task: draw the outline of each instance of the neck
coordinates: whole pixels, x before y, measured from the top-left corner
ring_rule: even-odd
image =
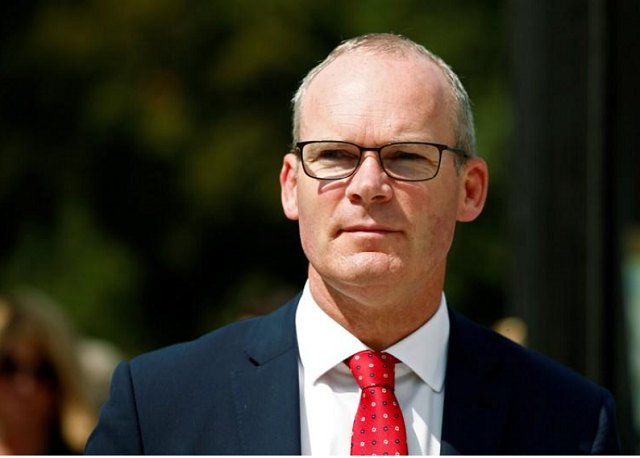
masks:
[[[361,287],[347,286],[324,279],[310,266],[309,273],[310,290],[314,299],[325,313],[371,349],[378,351],[384,350],[411,334],[427,322],[436,312],[440,303],[444,281],[444,265],[435,277],[418,285],[399,285],[387,294],[372,291],[372,287]]]
[[[47,448],[50,437],[48,425],[36,424],[19,428],[3,428],[4,437],[1,442],[0,450],[2,450],[2,445],[7,450],[7,454],[24,455],[42,455],[47,453]]]

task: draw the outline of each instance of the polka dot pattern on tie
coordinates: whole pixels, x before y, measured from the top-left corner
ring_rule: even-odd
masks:
[[[360,400],[353,427],[351,446],[351,455],[408,455],[405,424],[400,407],[394,392],[395,388],[395,366],[398,360],[390,354],[368,350],[360,352],[345,360],[353,375],[362,391]]]

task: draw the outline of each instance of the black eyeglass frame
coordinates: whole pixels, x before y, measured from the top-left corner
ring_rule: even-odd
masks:
[[[469,153],[459,148],[453,147],[443,144],[428,142],[417,142],[413,141],[401,142],[392,142],[379,147],[365,147],[350,142],[335,140],[313,140],[296,143],[292,153],[299,156],[304,171],[306,175],[314,179],[326,181],[335,181],[349,178],[355,174],[361,164],[364,152],[369,151],[373,151],[377,152],[380,165],[384,172],[391,178],[395,180],[409,182],[419,182],[433,180],[438,174],[442,160],[442,155],[445,150],[450,151],[463,158],[464,161],[470,158]],[[410,179],[397,177],[391,174],[385,167],[382,159],[381,152],[385,148],[396,145],[422,145],[433,146],[439,150],[438,166],[433,176],[423,179]],[[318,143],[333,143],[349,145],[353,146],[359,149],[359,154],[358,161],[352,172],[342,177],[323,178],[312,175],[305,166],[304,155],[304,147],[310,144],[316,144]]]

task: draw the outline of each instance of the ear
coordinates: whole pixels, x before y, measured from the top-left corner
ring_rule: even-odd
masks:
[[[459,199],[457,216],[457,220],[461,222],[467,222],[472,221],[480,215],[484,206],[488,189],[488,168],[486,162],[479,158],[475,157],[467,160],[463,167],[461,174]]]
[[[297,188],[298,177],[297,176],[299,164],[298,158],[294,154],[290,153],[284,156],[282,168],[280,173],[281,199],[284,212],[287,218],[298,221]]]

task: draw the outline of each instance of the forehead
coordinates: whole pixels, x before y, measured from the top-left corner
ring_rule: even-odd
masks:
[[[43,355],[44,349],[41,343],[33,336],[17,336],[9,340],[5,343],[4,353],[11,355],[12,358],[21,362],[29,361],[38,361]]]
[[[446,78],[438,67],[424,56],[418,55],[407,56],[371,54],[363,52],[352,52],[339,57],[320,72],[309,85],[301,105],[301,132],[303,137],[307,135],[317,136],[322,128],[338,129],[339,133],[352,129],[367,137],[366,132],[373,132],[376,137],[401,136],[405,139],[446,141],[442,137],[444,129],[449,142],[452,117],[451,91]]]

